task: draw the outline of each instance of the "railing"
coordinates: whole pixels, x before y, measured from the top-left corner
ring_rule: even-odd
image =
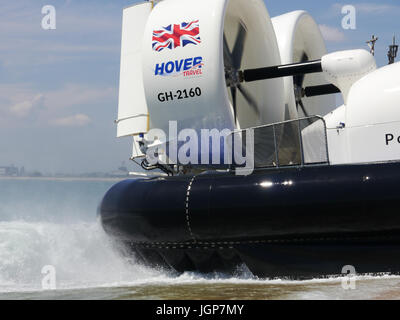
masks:
[[[239,135],[242,141],[242,149],[246,151],[246,134],[249,129],[254,133],[254,164],[255,168],[275,167],[276,168],[292,166],[302,166],[322,164],[329,164],[329,157],[325,119],[319,116],[310,117],[293,120],[235,131],[230,135]]]

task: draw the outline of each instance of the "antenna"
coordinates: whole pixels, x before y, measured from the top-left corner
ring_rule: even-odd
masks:
[[[366,42],[368,45],[370,49],[370,52],[374,57],[375,53],[375,45],[379,38],[374,35],[372,35],[372,39]]]
[[[399,47],[396,43],[396,39],[394,35],[393,38],[393,44],[389,46],[388,56],[389,62],[389,64],[393,64],[395,61],[395,59],[397,56],[398,51]]]

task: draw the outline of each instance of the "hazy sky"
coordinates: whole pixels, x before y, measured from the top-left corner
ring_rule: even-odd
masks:
[[[131,150],[131,139],[116,139],[116,128],[113,122],[117,113],[122,8],[138,1],[128,0],[45,0],[0,0],[0,166],[12,164],[25,167],[29,170],[37,169],[49,173],[64,172],[73,173],[114,170],[124,160],[128,162]],[[330,51],[355,48],[367,48],[365,42],[373,33],[380,37],[375,51],[379,66],[386,64],[387,47],[394,33],[400,34],[400,3],[396,0],[374,1],[350,1],[357,9],[357,30],[345,30],[341,29],[341,8],[345,3],[329,0],[320,1],[310,0],[272,0],[265,1],[272,17],[299,8],[310,12],[321,26]],[[44,31],[41,26],[42,6],[51,4],[56,7],[57,29]]]

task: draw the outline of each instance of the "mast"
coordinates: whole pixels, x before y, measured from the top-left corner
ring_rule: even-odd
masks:
[[[389,46],[388,56],[389,62],[389,64],[393,64],[395,61],[395,57],[396,59],[399,47],[396,43],[396,39],[394,35],[393,37],[393,41],[392,45]]]
[[[374,36],[376,35],[372,35],[372,39],[366,42],[370,48],[370,52],[374,57],[375,53],[375,46],[376,42],[380,39],[377,37]]]

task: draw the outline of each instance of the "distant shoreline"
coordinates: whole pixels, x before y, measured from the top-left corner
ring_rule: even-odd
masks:
[[[132,178],[134,178],[134,176],[121,177],[120,178],[114,177],[107,178],[107,177],[102,178],[100,177],[49,177],[8,177],[0,176],[0,180],[31,180],[52,181],[98,181],[111,182],[115,181],[116,182]]]

